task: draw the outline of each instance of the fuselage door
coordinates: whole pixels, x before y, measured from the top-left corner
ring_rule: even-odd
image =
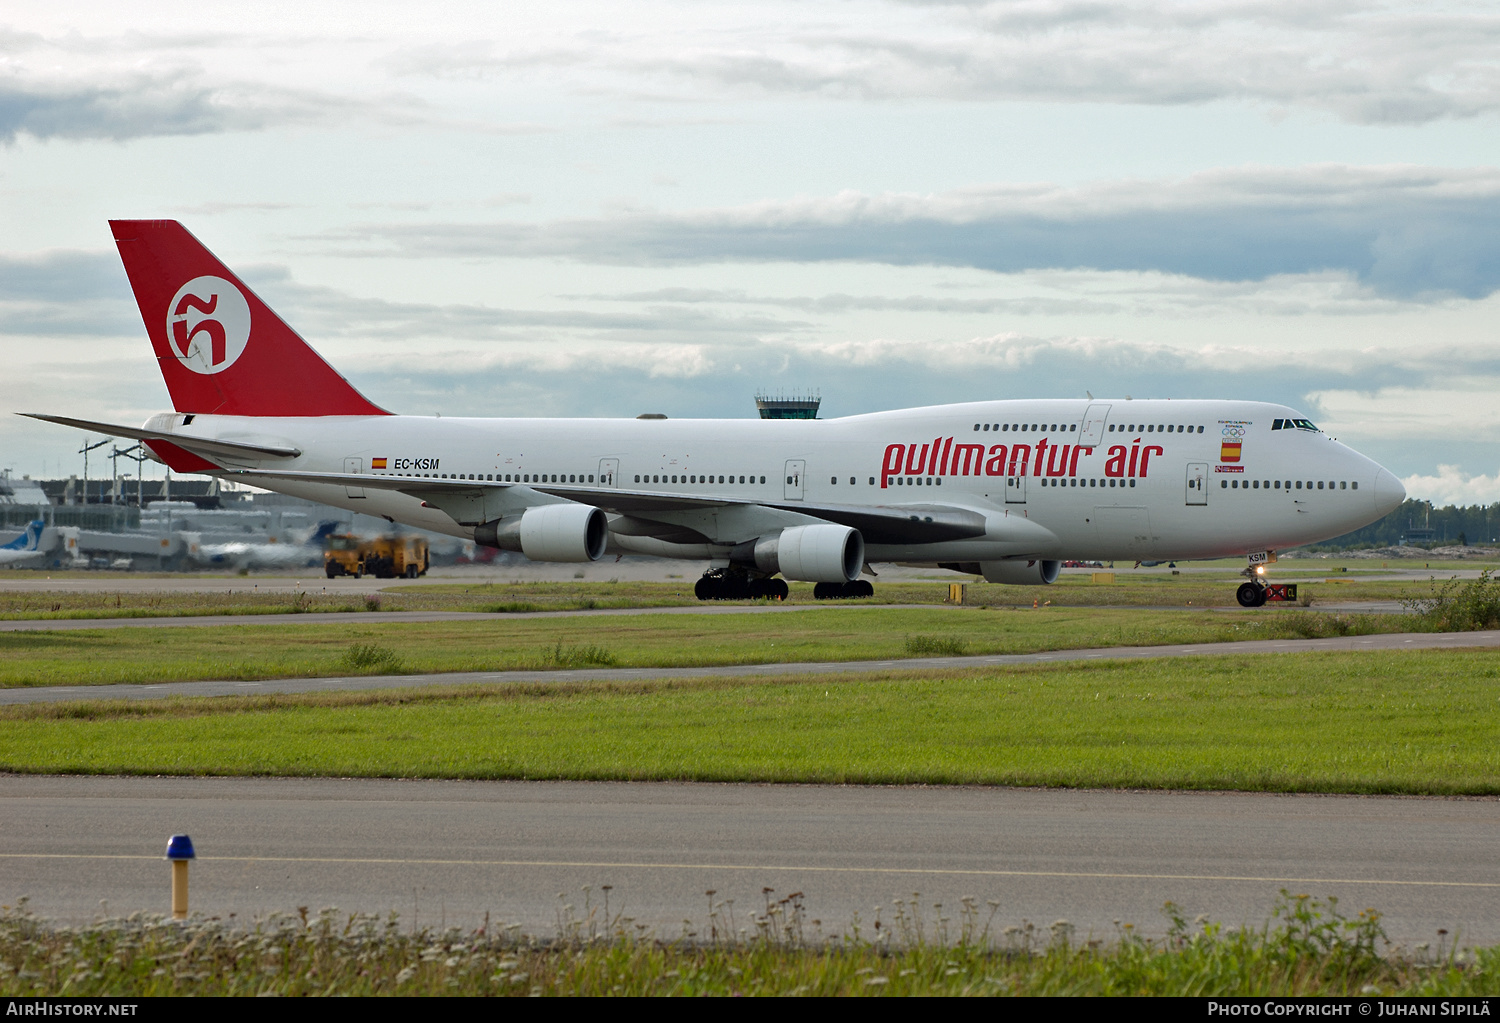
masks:
[[[1106,423],[1111,406],[1106,403],[1096,403],[1088,406],[1077,442],[1078,446],[1094,448],[1103,444]]]
[[[796,459],[785,462],[785,487],[784,496],[786,500],[793,500],[800,501],[804,499],[805,460]]]
[[[1026,504],[1026,475],[1013,475],[1006,478],[1005,500],[1007,504]]]
[[[363,458],[347,457],[344,461],[344,473],[349,474],[362,474],[364,470],[364,462]],[[365,498],[364,488],[352,486],[346,486],[346,496],[350,498]]]
[[[619,459],[601,459],[599,464],[598,477],[599,485],[612,488],[618,486],[618,477]]]
[[[1188,463],[1186,471],[1186,478],[1185,501],[1187,505],[1207,505],[1208,463]]]

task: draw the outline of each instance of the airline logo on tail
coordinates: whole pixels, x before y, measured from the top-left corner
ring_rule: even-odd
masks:
[[[198,374],[215,374],[229,368],[245,350],[250,336],[251,318],[249,304],[240,289],[229,281],[217,276],[199,276],[182,286],[169,304],[167,326],[171,349],[185,367]]]
[[[44,520],[35,520],[29,523],[21,535],[0,547],[0,550],[15,551],[33,551],[37,549],[45,524]]]

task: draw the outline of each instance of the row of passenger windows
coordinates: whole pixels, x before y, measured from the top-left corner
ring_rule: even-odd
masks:
[[[974,431],[1017,432],[1035,432],[1039,430],[1045,432],[1076,432],[1078,424],[1053,424],[1049,425],[1045,423],[1015,424],[977,424],[973,426]]]
[[[1110,478],[1097,479],[1093,478],[1042,478],[1037,481],[1043,487],[1067,487],[1071,486],[1080,487],[1113,487],[1117,486],[1122,487],[1136,487],[1136,479]]]
[[[972,428],[977,432],[1037,432],[1077,432],[1077,424],[1049,424],[1044,423],[1016,424],[976,424]],[[1153,433],[1157,432],[1170,433],[1203,433],[1205,428],[1201,425],[1196,426],[1179,424],[1110,424],[1107,428],[1108,432]]]
[[[1305,481],[1278,480],[1274,481],[1246,480],[1221,480],[1221,489],[1267,489],[1290,490],[1294,489],[1325,490],[1325,481]],[[1358,482],[1339,481],[1326,481],[1326,490],[1358,490]]]
[[[635,475],[635,483],[698,483],[711,484],[715,482],[722,484],[726,482],[732,484],[736,482],[735,476],[689,475]],[[757,478],[753,475],[748,476],[740,475],[737,482],[744,485],[747,481],[752,484],[757,483]],[[766,481],[766,476],[760,476],[758,482],[763,485]]]
[[[1200,434],[1204,432],[1204,426],[1161,424],[1133,424],[1118,426],[1118,432],[1145,433],[1163,432],[1168,433],[1196,433]],[[1117,432],[1116,424],[1108,426],[1108,432]]]
[[[1133,479],[1128,480],[1111,478],[1103,479],[1081,478],[1043,478],[1034,480],[1042,487],[1106,487],[1125,486],[1134,487],[1137,482]],[[942,485],[942,477],[903,477],[897,476],[890,479],[893,485],[921,486]],[[1017,486],[1019,477],[1010,477],[1007,481],[1008,486]],[[873,485],[875,481],[872,476],[869,483]],[[855,479],[851,477],[849,482],[854,483]]]
[[[595,483],[595,476],[591,474],[474,474],[423,473],[411,475],[414,477],[499,482],[554,483]]]
[[[1257,489],[1358,490],[1358,482],[1339,481],[1243,480],[1221,480],[1221,489]],[[593,474],[503,474],[437,474],[437,478],[530,483],[595,483]],[[659,475],[635,475],[635,483],[736,483],[735,476]],[[1117,479],[1040,478],[1040,486],[1089,487],[1117,486]],[[892,480],[897,486],[942,485],[941,477],[896,477]],[[738,484],[757,483],[756,475],[738,476]],[[849,485],[857,485],[857,477],[850,476]],[[869,477],[868,485],[875,485],[876,477]],[[758,483],[765,484],[766,476],[759,476]],[[831,484],[838,485],[838,476],[830,479]],[[1130,479],[1127,484],[1134,488],[1136,480]],[[1120,478],[1118,485],[1122,487],[1128,482]]]

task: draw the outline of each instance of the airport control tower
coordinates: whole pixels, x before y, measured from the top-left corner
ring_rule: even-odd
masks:
[[[816,419],[821,400],[820,396],[816,394],[804,397],[793,396],[789,397],[778,393],[775,397],[765,394],[757,394],[755,400],[761,419]]]

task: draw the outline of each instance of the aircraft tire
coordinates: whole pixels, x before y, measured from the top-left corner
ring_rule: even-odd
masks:
[[[701,601],[722,599],[718,579],[708,576],[704,576],[697,581],[694,588],[695,596]]]
[[[732,600],[749,599],[754,595],[750,581],[742,577],[732,576],[726,576],[720,582],[722,595],[720,599]]]
[[[785,601],[789,596],[789,587],[785,580],[779,579],[767,579],[769,591],[768,596],[772,599],[780,601]]]
[[[1266,597],[1264,588],[1252,582],[1246,582],[1237,589],[1236,597],[1239,604],[1247,608],[1263,606],[1266,601]]]
[[[823,582],[814,584],[814,598],[819,600],[840,599],[845,598],[844,584]]]
[[[863,579],[851,581],[843,586],[843,594],[844,598],[866,598],[874,595],[873,584]]]

